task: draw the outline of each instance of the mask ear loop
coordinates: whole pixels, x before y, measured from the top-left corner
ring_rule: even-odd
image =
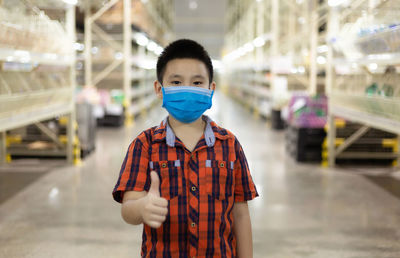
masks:
[[[160,83],[162,90],[162,98],[163,96],[162,101],[162,107],[166,106],[165,105],[166,99],[165,101],[166,97],[165,92],[165,88],[162,83]]]

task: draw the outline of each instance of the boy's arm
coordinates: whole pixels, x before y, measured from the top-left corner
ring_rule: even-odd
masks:
[[[124,220],[129,224],[137,225],[143,223],[144,223],[153,228],[159,228],[165,220],[168,212],[168,201],[160,196],[159,187],[160,182],[157,173],[153,171],[151,174],[151,184],[150,188],[148,192],[127,191],[124,194],[121,210],[121,214]]]
[[[247,202],[235,202],[233,209],[234,227],[233,227],[237,242],[237,258],[253,258],[252,233],[250,217]]]
[[[143,221],[140,211],[142,209],[143,205],[143,201],[147,194],[147,192],[128,191],[124,193],[123,201],[121,207],[121,213],[122,217],[126,223],[134,225],[138,225],[144,222]]]

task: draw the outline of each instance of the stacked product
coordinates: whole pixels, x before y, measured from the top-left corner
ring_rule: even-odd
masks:
[[[289,106],[289,110],[288,127],[286,131],[286,149],[290,156],[291,156],[298,161],[319,162],[322,158],[321,154],[322,152],[322,144],[326,135],[324,128],[326,124],[327,104],[327,98],[324,96],[317,96],[311,97],[304,95],[297,95],[292,97]]]
[[[52,20],[42,12],[28,15],[26,13],[26,7],[22,5],[19,7],[17,2],[15,7],[8,9],[0,7],[0,34],[0,48],[9,48],[21,50],[25,50],[40,53],[48,53],[65,55],[72,53],[71,43],[67,44],[65,43],[71,41],[60,23],[56,20]]]
[[[398,154],[397,134],[395,134],[372,128],[370,128],[359,138],[336,157],[336,164],[369,165],[395,165],[395,161]],[[340,119],[335,119],[336,133],[335,146],[338,147],[344,143],[346,139],[353,135],[357,131],[361,128],[362,125]],[[328,157],[327,144],[327,138],[323,144],[323,165],[327,164]]]

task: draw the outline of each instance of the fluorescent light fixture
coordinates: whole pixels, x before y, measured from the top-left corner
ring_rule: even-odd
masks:
[[[159,46],[158,45],[154,52],[156,55],[160,55],[163,51],[164,50],[163,47]]]
[[[318,46],[317,51],[319,53],[323,53],[328,51],[328,46],[326,45],[320,45],[322,46]]]
[[[317,63],[321,65],[326,64],[326,58],[323,56],[318,56],[317,59]]]
[[[297,5],[298,4],[301,4],[305,1],[303,0],[296,0]]]
[[[158,47],[156,43],[152,41],[149,41],[151,42],[147,45],[147,49],[150,51],[155,51],[157,48]]]
[[[84,44],[83,44],[76,42],[74,44],[74,49],[79,51],[83,51],[84,49]]]
[[[298,67],[297,71],[302,74],[306,73],[305,72],[305,68],[303,66],[299,66],[301,67]]]
[[[253,45],[258,48],[259,47],[263,47],[261,46],[265,45],[265,41],[263,37],[260,36],[260,37],[255,38],[253,41]]]
[[[141,0],[142,2],[143,3],[145,4],[149,1],[147,0]]]
[[[78,1],[79,0],[63,0],[64,3],[72,5],[77,5]]]
[[[304,17],[300,17],[299,16],[298,21],[300,24],[305,24],[306,21]]]
[[[137,44],[139,44],[141,46],[147,46],[148,42],[149,44],[149,40],[144,34],[140,33],[137,33],[135,36]]]
[[[214,69],[219,70],[223,67],[222,62],[219,60],[217,60],[213,59],[212,62]]]
[[[376,63],[372,63],[368,65],[369,70],[373,71],[376,70],[377,70],[378,66],[378,64]]]
[[[253,44],[249,43],[246,43],[243,47],[243,48],[246,53],[249,52],[253,51],[254,49],[254,48]]]

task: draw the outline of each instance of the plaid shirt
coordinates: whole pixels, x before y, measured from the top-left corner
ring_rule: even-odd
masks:
[[[250,174],[248,164],[240,143],[232,133],[220,127],[207,116],[202,117],[207,123],[204,134],[193,151],[187,150],[182,142],[175,136],[166,119],[157,127],[150,128],[139,135],[130,145],[121,169],[118,180],[113,192],[113,197],[118,202],[122,202],[124,191],[148,191],[150,187],[150,171],[155,170],[160,178],[160,193],[162,197],[168,200],[168,213],[165,221],[160,228],[156,229],[144,225],[141,257],[236,257],[236,240],[233,230],[233,208],[235,202],[241,202],[253,199],[258,195]]]

